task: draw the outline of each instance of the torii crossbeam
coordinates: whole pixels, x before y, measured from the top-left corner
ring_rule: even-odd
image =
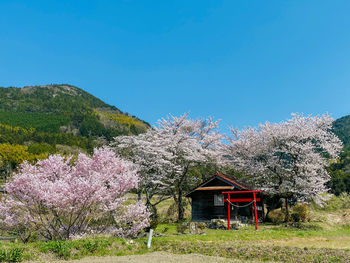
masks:
[[[262,193],[262,191],[261,190],[257,190],[255,191],[228,191],[222,192],[222,194],[226,194],[228,195],[227,199],[224,199],[224,201],[228,203],[228,230],[230,230],[230,216],[231,202],[252,202],[254,203],[254,207],[255,225],[255,229],[258,230],[258,224],[257,211],[256,202],[261,200],[260,198],[256,198],[256,194],[258,193]],[[230,198],[231,194],[246,194],[248,193],[252,193],[252,198],[236,198],[232,199]]]

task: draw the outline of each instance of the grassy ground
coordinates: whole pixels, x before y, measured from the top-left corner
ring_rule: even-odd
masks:
[[[344,226],[340,227],[336,227],[332,230],[325,230],[313,225],[306,225],[304,229],[298,229],[287,227],[263,225],[256,232],[252,226],[239,230],[228,231],[224,230],[206,230],[206,235],[182,235],[160,238],[155,241],[156,246],[160,249],[169,248],[164,251],[183,253],[199,253],[207,255],[212,255],[236,259],[245,260],[275,261],[288,262],[350,262],[350,227]]]
[[[176,229],[175,224],[163,224],[158,227],[156,231],[164,232],[164,228],[168,228],[165,234],[169,233],[170,235],[161,239],[171,241],[169,240],[196,242],[221,243],[239,244],[260,246],[261,245],[267,245],[290,246],[302,248],[325,248],[346,249],[350,249],[350,226],[336,227],[332,230],[327,230],[320,228],[316,225],[305,224],[302,229],[290,227],[277,226],[266,224],[260,226],[258,231],[255,231],[254,226],[249,226],[239,230],[233,230],[229,231],[225,230],[221,230],[205,229],[205,235],[175,235]]]
[[[16,248],[23,249],[22,259],[26,261],[51,262],[60,259],[79,259],[91,256],[116,256],[141,255],[151,252],[161,251],[169,253],[182,254],[198,254],[209,256],[224,258],[229,260],[248,261],[303,262],[350,262],[350,226],[338,226],[331,230],[325,230],[313,225],[305,225],[303,230],[289,227],[266,225],[262,225],[259,230],[255,231],[253,225],[239,230],[215,230],[205,229],[205,235],[178,234],[176,230],[176,224],[160,224],[155,232],[167,235],[163,237],[154,237],[150,251],[146,247],[146,237],[130,240],[126,240],[109,237],[90,237],[86,239],[62,242],[36,242],[25,244],[4,242],[0,243],[0,249],[10,250]],[[143,257],[130,258],[133,260],[140,259],[139,263],[147,260],[148,255]],[[100,259],[87,259],[81,262],[93,262]]]
[[[147,236],[132,240],[126,240],[118,238],[102,236],[91,236],[85,239],[60,242],[33,242],[26,244],[18,242],[0,242],[0,263],[3,257],[7,257],[7,261],[15,260],[42,262],[51,262],[59,260],[81,260],[76,263],[91,262],[198,262],[297,262],[350,262],[350,209],[340,209],[338,205],[337,209],[311,209],[310,222],[301,224],[297,227],[281,225],[261,224],[256,232],[253,226],[248,226],[235,231],[204,229],[205,235],[178,234],[176,223],[159,224],[155,232],[165,236],[153,238],[151,250],[146,249]],[[169,211],[172,202],[170,198],[158,208],[163,218],[170,222],[173,215]]]

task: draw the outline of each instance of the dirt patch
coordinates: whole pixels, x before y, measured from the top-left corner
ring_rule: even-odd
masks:
[[[165,252],[154,252],[150,253],[141,255],[119,256],[95,257],[87,257],[80,260],[64,261],[66,263],[140,263],[138,262],[147,263],[155,263],[153,262],[162,263],[202,263],[206,262],[215,263],[237,263],[242,261],[229,260],[229,259],[218,257],[207,256],[196,254],[183,254],[181,255],[177,254],[173,254]],[[55,261],[58,263],[63,261]]]
[[[303,248],[305,247],[308,248],[318,248],[341,249],[349,249],[350,247],[350,237],[333,237],[329,236],[331,237],[321,237],[299,238],[293,238],[282,240],[264,241],[260,242],[266,245],[281,246],[287,246]]]

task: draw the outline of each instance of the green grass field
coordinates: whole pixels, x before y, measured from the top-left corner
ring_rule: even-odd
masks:
[[[310,221],[296,226],[286,225],[260,224],[257,232],[252,224],[237,230],[222,230],[204,229],[204,234],[197,235],[189,234],[188,228],[183,235],[177,232],[177,223],[163,223],[158,225],[155,232],[164,236],[154,236],[150,250],[146,248],[147,236],[131,240],[104,236],[90,236],[82,239],[62,242],[47,242],[37,241],[24,244],[20,242],[0,242],[0,262],[3,254],[12,255],[12,260],[16,260],[16,254],[20,254],[17,259],[22,261],[51,262],[57,260],[79,259],[84,258],[83,262],[89,262],[89,256],[114,256],[141,255],[151,252],[166,252],[174,254],[198,254],[223,258],[237,262],[346,262],[350,262],[350,209],[342,209],[338,206],[325,209],[310,208]],[[158,209],[161,214],[161,218],[171,221],[173,216],[167,212],[172,204],[171,198],[160,205]],[[189,210],[187,207],[187,215]]]
[[[254,226],[250,226],[237,230],[219,230],[205,229],[205,235],[177,234],[176,223],[171,224],[160,224],[155,231],[167,236],[153,238],[152,246],[149,251],[146,247],[147,237],[130,240],[126,240],[111,237],[95,236],[79,240],[60,242],[35,242],[24,244],[17,242],[0,242],[0,250],[9,251],[14,248],[23,249],[22,260],[27,261],[49,262],[59,259],[77,259],[89,256],[116,256],[138,254],[157,251],[171,252],[177,254],[189,254],[193,253],[211,256],[216,256],[245,261],[245,260],[287,262],[347,262],[350,257],[350,226],[335,226],[331,231],[310,224],[304,225],[303,229],[265,224],[261,225],[258,231],[255,231]]]

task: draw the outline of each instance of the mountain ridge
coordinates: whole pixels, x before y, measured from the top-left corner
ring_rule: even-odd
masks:
[[[98,98],[78,87],[67,84],[51,84],[47,85],[40,85],[20,87],[0,87],[0,123],[2,126],[2,133],[0,137],[0,143],[25,144],[30,144],[31,142],[46,143],[43,138],[62,138],[60,139],[50,139],[50,144],[55,145],[57,140],[61,143],[65,145],[65,139],[70,146],[74,145],[78,146],[78,141],[83,141],[83,148],[89,148],[89,151],[95,145],[94,141],[99,140],[111,141],[115,136],[124,135],[136,135],[145,132],[150,126],[147,122],[123,112],[115,106],[107,104]],[[22,137],[18,140],[11,138],[10,130],[7,126],[12,127],[18,127],[26,130],[27,138]],[[70,141],[77,141],[76,143],[68,143]],[[87,139],[90,143],[84,143]],[[31,134],[32,138],[28,135]]]
[[[346,115],[344,116],[339,118],[333,121],[333,131],[339,138],[343,143],[345,151],[346,150],[350,150],[350,115]]]

